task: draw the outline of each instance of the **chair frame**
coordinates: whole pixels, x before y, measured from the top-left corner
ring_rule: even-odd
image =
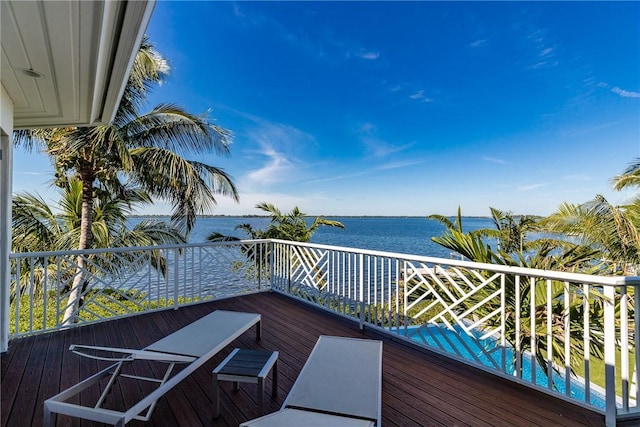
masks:
[[[77,384],[44,401],[44,427],[50,427],[54,414],[61,414],[109,424],[120,427],[132,420],[148,421],[151,417],[158,399],[238,337],[255,325],[256,329],[256,341],[261,339],[261,314],[217,310],[154,343],[142,350],[82,345],[71,345],[70,350],[78,355],[98,360],[116,362]],[[158,383],[158,387],[127,410],[119,411],[103,408],[105,399],[118,378],[128,378],[136,380]],[[155,361],[168,364],[162,378],[146,377],[122,373],[122,367],[137,360]],[[66,402],[72,397],[103,380],[110,377],[96,404],[92,407]],[[218,327],[208,343],[204,331],[211,331],[212,326]],[[176,364],[188,365],[175,375],[170,376]],[[178,345],[189,342],[193,345]],[[109,352],[112,356],[102,356]]]

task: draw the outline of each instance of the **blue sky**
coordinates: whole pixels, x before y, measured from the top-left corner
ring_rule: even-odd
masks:
[[[147,33],[170,63],[171,75],[150,97],[150,106],[162,102],[176,103],[197,114],[211,110],[209,118],[234,133],[230,158],[212,156],[202,159],[231,173],[240,191],[240,204],[220,197],[216,214],[255,214],[257,202],[268,201],[286,211],[296,205],[311,215],[452,215],[461,205],[463,215],[488,215],[490,206],[520,214],[550,214],[563,202],[582,203],[601,193],[612,203],[624,203],[634,192],[613,192],[610,181],[640,154],[640,2],[180,2],[158,1]],[[46,161],[16,151],[14,190],[46,192]],[[146,213],[164,213],[170,210],[160,202]]]

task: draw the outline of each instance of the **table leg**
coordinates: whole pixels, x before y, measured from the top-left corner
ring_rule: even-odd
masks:
[[[264,415],[263,414],[263,410],[264,382],[264,378],[258,378],[257,390],[258,396],[257,400],[258,408],[258,416]]]

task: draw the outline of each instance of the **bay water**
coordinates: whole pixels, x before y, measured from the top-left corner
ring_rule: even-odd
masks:
[[[311,243],[323,244],[337,246],[427,256],[442,258],[451,258],[451,251],[433,242],[431,238],[435,236],[439,236],[445,231],[445,227],[437,221],[421,217],[384,217],[369,216],[365,217],[325,217],[329,219],[339,221],[344,225],[345,229],[321,226],[311,238]],[[270,217],[247,217],[222,216],[218,217],[199,217],[188,241],[192,243],[204,242],[210,233],[217,232],[227,236],[242,238],[249,237],[241,230],[236,230],[236,226],[240,224],[248,224],[255,229],[265,229],[270,223]],[[490,218],[482,217],[462,217],[463,231],[469,231],[481,228],[493,228],[493,223]],[[140,221],[141,217],[131,218],[132,225]],[[307,221],[311,223],[312,217]],[[167,218],[155,218],[169,220]]]

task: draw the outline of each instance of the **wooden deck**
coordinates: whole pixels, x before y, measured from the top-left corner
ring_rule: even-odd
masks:
[[[67,349],[72,343],[141,348],[216,309],[257,312],[263,315],[262,341],[255,341],[253,330],[244,335],[160,399],[151,421],[147,423],[135,421],[128,425],[179,426],[237,426],[241,422],[256,417],[256,385],[241,384],[240,391],[233,394],[231,383],[221,383],[221,417],[212,422],[211,371],[234,347],[279,350],[279,395],[275,401],[265,395],[265,411],[271,412],[279,409],[320,334],[383,339],[383,426],[604,426],[604,416],[445,358],[390,339],[368,330],[362,332],[352,323],[276,294],[262,293],[116,320],[70,330],[10,341],[10,351],[1,355],[1,426],[40,426],[42,422],[44,400],[94,373],[105,364],[76,356]],[[108,396],[108,405],[117,408],[140,395],[140,385],[123,383]],[[58,415],[57,426],[92,426],[96,424]],[[143,374],[158,369],[142,362],[135,372]],[[86,399],[95,399],[96,392],[86,394]],[[270,393],[271,379],[266,383],[266,393]]]

